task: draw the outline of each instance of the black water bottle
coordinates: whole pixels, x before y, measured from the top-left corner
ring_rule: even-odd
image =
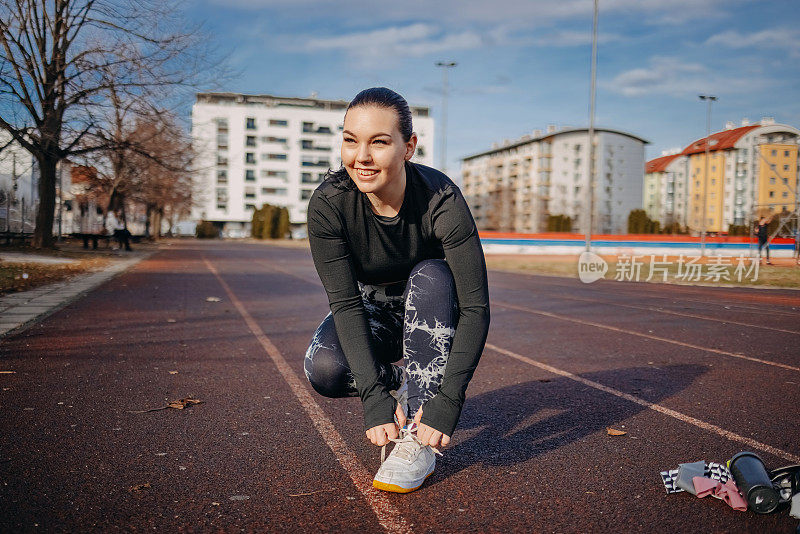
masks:
[[[757,513],[764,514],[770,513],[776,509],[780,502],[780,496],[774,488],[763,462],[757,455],[751,452],[739,452],[729,462],[729,469],[740,491],[747,501],[750,509]]]

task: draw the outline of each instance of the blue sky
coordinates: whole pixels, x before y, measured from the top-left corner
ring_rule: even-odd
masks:
[[[189,16],[203,24],[210,38],[228,57],[235,76],[221,80],[215,90],[308,97],[314,91],[322,98],[350,100],[362,88],[384,84],[404,95],[411,105],[428,105],[437,120],[441,109],[441,71],[433,65],[439,59],[459,62],[450,72],[450,96],[448,110],[448,171],[457,176],[461,157],[490,148],[492,142],[515,138],[548,125],[587,126],[588,116],[592,0],[397,0],[390,2],[343,0],[194,0]],[[682,147],[705,134],[705,108],[696,95],[707,92],[720,97],[713,109],[712,130],[722,129],[726,121],[759,120],[763,115],[800,128],[800,5],[797,0],[600,0],[597,110],[596,125],[631,132],[651,141],[646,150],[647,159],[659,156],[664,149]]]

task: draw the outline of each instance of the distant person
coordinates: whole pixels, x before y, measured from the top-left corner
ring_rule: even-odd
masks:
[[[773,216],[768,217],[761,217],[759,221],[756,224],[755,232],[758,238],[758,248],[759,262],[762,254],[762,249],[766,248],[766,264],[771,265],[769,250],[769,243],[768,226],[772,220]]]
[[[113,232],[113,236],[117,243],[119,250],[123,249],[127,251],[131,251],[130,242],[130,237],[131,235],[126,226],[123,220],[118,212],[109,212],[107,225],[110,226]]]
[[[400,94],[385,88],[369,88],[357,94],[345,112],[341,150],[342,168],[329,174],[312,195],[308,209],[308,233],[314,263],[328,297],[331,311],[315,332],[305,358],[304,371],[315,391],[327,397],[361,397],[367,438],[378,447],[394,440],[395,446],[374,477],[373,487],[402,494],[417,489],[435,469],[435,447],[448,446],[461,413],[467,388],[483,351],[490,320],[486,265],[476,226],[461,191],[446,175],[430,167],[410,162],[417,145],[409,106]],[[405,358],[405,367],[391,364]]]

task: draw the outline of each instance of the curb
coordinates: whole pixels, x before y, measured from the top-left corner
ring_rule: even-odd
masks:
[[[143,260],[148,258],[158,250],[154,250],[137,257],[116,262],[104,270],[82,274],[70,280],[58,282],[30,290],[0,297],[0,339],[22,332],[34,324],[82,297],[103,283],[126,271]]]

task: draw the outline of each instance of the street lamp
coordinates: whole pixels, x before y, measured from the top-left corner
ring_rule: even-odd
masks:
[[[707,101],[707,136],[705,142],[705,167],[703,183],[703,199],[701,233],[701,256],[705,256],[707,217],[707,191],[708,183],[709,161],[711,126],[711,115],[712,103],[717,100],[717,96],[709,95],[699,95],[700,101]]]
[[[589,128],[588,132],[589,142],[589,171],[587,192],[588,200],[588,214],[585,233],[585,241],[586,251],[590,251],[591,247],[591,237],[593,220],[594,202],[595,168],[595,154],[594,131],[595,109],[596,77],[597,50],[598,4],[598,0],[594,0],[592,42],[591,68],[590,83],[590,95]]]
[[[447,173],[446,168],[447,164],[446,153],[447,141],[446,143],[447,121],[447,109],[448,87],[448,69],[455,67],[457,63],[453,61],[447,62],[439,61],[434,64],[438,67],[442,68],[443,78],[443,86],[442,93],[443,97],[442,108],[442,123],[440,169],[445,174]]]

